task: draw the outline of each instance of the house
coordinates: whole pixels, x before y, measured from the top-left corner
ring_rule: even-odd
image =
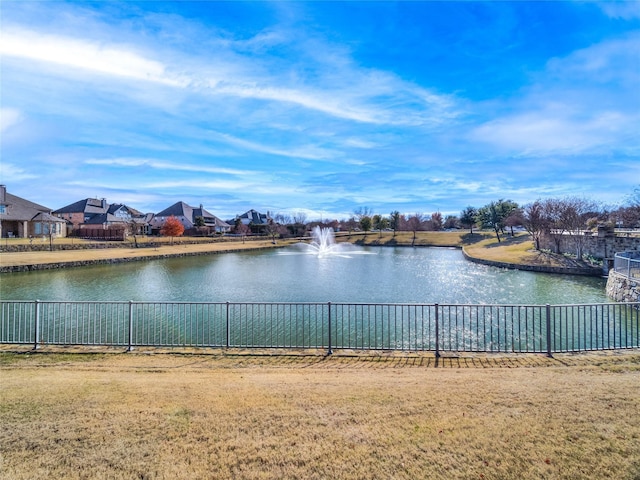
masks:
[[[269,214],[263,214],[253,209],[251,209],[243,214],[236,217],[235,222],[236,224],[241,223],[250,227],[253,232],[256,233],[262,232],[265,228],[272,220]]]
[[[109,229],[115,230],[130,231],[135,224],[136,228],[136,233],[147,233],[147,216],[137,210],[122,204],[108,204],[106,199],[87,198],[66,206],[54,211],[53,214],[62,219],[66,220],[73,230],[90,230],[94,231],[98,229],[108,230]],[[79,234],[81,237],[86,235]]]
[[[66,236],[65,221],[53,216],[51,209],[11,194],[6,191],[6,186],[0,184],[0,236],[6,238],[15,237],[26,238],[32,236],[50,235],[56,237],[62,237]]]
[[[108,205],[105,198],[99,199],[87,198],[53,211],[53,215],[65,220],[72,226],[72,229],[80,228],[80,226],[91,219],[95,215],[107,213]]]
[[[230,231],[231,225],[225,222],[209,212],[201,205],[197,208],[180,201],[160,212],[156,214],[151,223],[154,229],[159,230],[168,218],[172,216],[176,217],[182,224],[186,231],[191,230],[201,233],[205,232],[210,233],[224,233]]]

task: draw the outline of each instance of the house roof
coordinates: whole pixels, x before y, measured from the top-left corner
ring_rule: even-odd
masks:
[[[269,219],[268,215],[260,213],[253,209],[252,209],[237,217],[243,219],[248,219],[252,223],[256,225],[267,224]]]
[[[105,213],[108,209],[109,206],[105,199],[87,198],[53,211],[54,214],[69,213],[77,213],[94,214]]]
[[[58,217],[57,217],[45,212],[40,212],[31,219],[33,221],[39,222],[54,223],[66,223],[66,221]]]
[[[206,226],[226,227],[230,227],[230,225],[209,212],[201,206],[198,208],[193,207],[183,202],[178,202],[155,215],[159,217],[175,216],[178,217],[183,216],[193,223],[195,223],[195,219],[199,216],[203,218]]]
[[[145,215],[141,212],[135,209],[124,204],[110,204],[112,205],[108,206],[107,213],[112,214],[121,209],[128,211],[131,216],[136,217],[140,217]]]
[[[155,215],[159,217],[178,216],[183,216],[190,219],[192,218],[192,210],[194,209],[187,204],[180,201],[161,211]]]
[[[43,206],[14,195],[7,192],[3,204],[6,205],[6,211],[0,217],[1,220],[17,221],[30,221],[34,219],[34,217],[41,213],[50,213],[51,209],[47,207]]]
[[[94,224],[117,223],[124,224],[123,219],[109,213],[104,213],[98,214],[93,215],[83,223],[86,224]]]

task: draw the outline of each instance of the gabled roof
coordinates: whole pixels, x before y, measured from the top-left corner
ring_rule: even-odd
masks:
[[[91,214],[106,213],[108,206],[107,202],[103,199],[87,198],[53,211],[54,214],[69,213],[80,213]]]
[[[174,204],[160,212],[155,215],[159,217],[180,216],[183,216],[189,219],[192,219],[192,214],[193,208],[187,204],[181,201]]]
[[[6,207],[6,211],[2,215],[1,220],[19,221],[30,221],[41,212],[50,213],[51,209],[6,192],[4,204]]]
[[[252,223],[255,225],[267,224],[269,219],[268,215],[260,213],[253,209],[252,209],[237,217],[243,219],[248,219],[250,223]]]
[[[66,221],[58,217],[57,217],[45,212],[40,212],[31,219],[31,220],[36,222],[55,223],[66,223]]]
[[[166,217],[170,216],[183,217],[187,218],[190,222],[195,223],[195,219],[199,216],[203,218],[206,226],[229,227],[231,226],[206,210],[201,204],[199,208],[194,208],[183,202],[178,202],[155,215],[158,217]]]
[[[135,217],[139,217],[144,215],[143,213],[135,209],[124,204],[110,204],[112,205],[108,206],[107,213],[112,214],[121,209],[128,211],[130,215]]]

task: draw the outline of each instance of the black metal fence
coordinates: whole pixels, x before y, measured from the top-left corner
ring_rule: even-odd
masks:
[[[62,345],[109,346],[132,348],[145,346],[180,347],[299,349],[321,349],[331,353],[334,349],[428,351],[438,356],[443,352],[552,353],[635,348],[640,348],[640,303],[615,303],[572,305],[471,305],[320,303],[259,303],[119,302],[0,301],[0,344]]]

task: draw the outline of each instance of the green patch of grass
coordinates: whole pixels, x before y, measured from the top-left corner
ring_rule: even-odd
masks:
[[[4,352],[0,353],[0,366],[5,365],[13,365],[21,363],[28,364],[44,364],[51,365],[67,363],[91,362],[103,359],[106,354],[100,353],[73,352],[65,353],[46,353],[33,351],[19,353],[11,352]]]

